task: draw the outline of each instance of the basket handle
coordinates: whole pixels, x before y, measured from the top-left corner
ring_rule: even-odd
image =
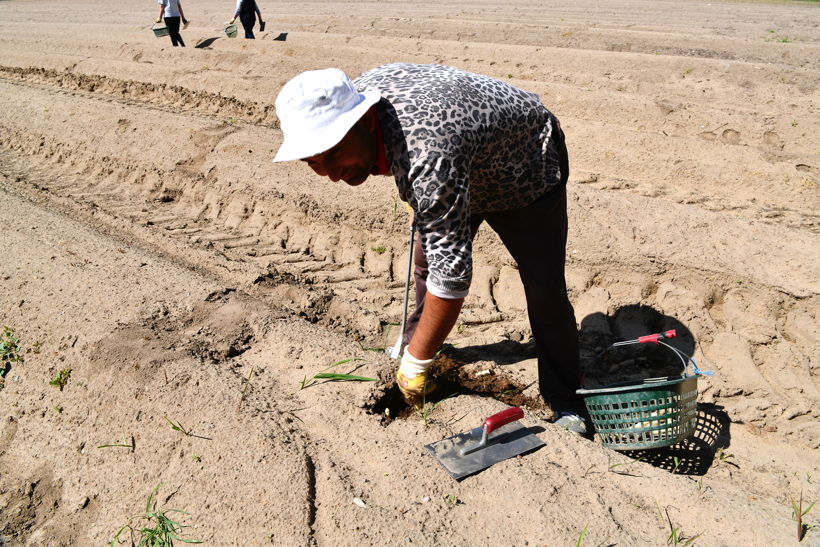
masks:
[[[658,344],[660,340],[678,337],[675,329],[671,329],[664,332],[651,334],[642,336],[636,339],[613,343],[611,347],[615,347],[634,344],[653,343]]]
[[[660,383],[669,381],[669,377],[660,377],[656,378],[649,378],[643,379],[643,383],[645,384]],[[684,372],[681,376],[685,376],[685,369]]]
[[[614,343],[609,347],[616,347],[635,344],[651,343],[665,346],[674,352],[680,358],[683,365],[682,377],[686,376],[689,365],[691,365],[695,375],[699,375],[712,376],[713,372],[700,370],[693,357],[662,341],[666,339],[676,338],[677,334],[675,329],[671,329],[666,331],[642,336],[635,339]]]

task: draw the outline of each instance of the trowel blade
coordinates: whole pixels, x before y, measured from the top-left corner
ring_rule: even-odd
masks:
[[[459,451],[466,446],[470,446],[478,442],[481,436],[481,429],[465,432],[424,446],[439,462],[454,479],[459,480],[482,470],[498,462],[543,446],[545,443],[518,422],[513,422],[499,428],[489,436],[487,446],[475,452],[462,456]]]

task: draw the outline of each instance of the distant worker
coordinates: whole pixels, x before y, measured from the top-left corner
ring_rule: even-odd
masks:
[[[565,251],[567,236],[566,185],[570,170],[564,135],[558,120],[541,102],[538,96],[493,78],[441,65],[391,64],[372,69],[352,82],[342,71],[333,68],[302,73],[285,84],[275,102],[284,140],[273,161],[302,160],[319,175],[357,187],[371,175],[393,175],[400,199],[410,204],[419,236],[415,254],[416,307],[406,326],[402,359],[395,380],[407,402],[418,407],[435,386],[427,371],[456,321],[471,283],[473,268],[472,241],[482,221],[489,223],[517,263],[526,297],[529,319],[538,353],[539,393],[555,412],[556,424],[580,435],[586,432],[586,411],[577,390],[580,383],[578,335],[573,308],[568,298],[565,277]]]
[[[189,21],[185,18],[180,0],[157,0],[160,7],[160,11],[159,16],[155,22],[160,23],[163,17],[169,33],[173,46],[177,46],[186,47],[179,32],[181,19],[184,26],[183,28],[187,28]]]
[[[237,0],[235,11],[233,17],[228,24],[233,24],[238,16],[245,31],[245,39],[254,39],[253,28],[255,24],[257,16],[259,20],[259,31],[263,32],[265,28],[265,23],[262,18],[261,12],[255,0]]]

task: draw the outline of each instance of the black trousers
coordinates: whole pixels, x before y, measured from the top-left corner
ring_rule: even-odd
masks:
[[[180,46],[185,47],[183,40],[179,32],[180,26],[180,17],[165,17],[164,20],[169,31],[169,33],[173,46]]]
[[[253,32],[253,28],[256,22],[256,16],[254,12],[249,13],[251,14],[246,14],[240,13],[240,20],[244,30],[246,39],[255,39]]]
[[[506,211],[477,214],[470,217],[473,237],[484,220],[496,232],[518,265],[520,277],[524,287],[530,324],[537,349],[539,387],[542,397],[555,411],[570,410],[585,413],[583,401],[574,391],[580,386],[579,344],[574,310],[568,298],[565,277],[565,259],[568,224],[567,217],[566,184],[569,172],[568,159],[563,133],[557,125],[556,142],[558,149],[562,180],[558,186],[527,207]],[[420,243],[417,239],[414,251],[414,276],[416,295],[416,307],[406,323],[404,343],[408,345],[417,326],[424,307],[428,264]]]

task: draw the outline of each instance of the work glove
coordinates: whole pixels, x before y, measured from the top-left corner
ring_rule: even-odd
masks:
[[[399,369],[396,375],[396,379],[397,385],[406,403],[416,408],[421,408],[424,404],[427,396],[435,390],[437,386],[428,375],[427,371],[434,361],[434,358],[425,360],[417,359],[405,348]]]
[[[417,375],[426,373],[426,372],[432,364],[434,360],[434,358],[424,360],[415,358],[409,351],[409,347],[405,347],[401,360],[399,370],[404,376],[411,379]]]

